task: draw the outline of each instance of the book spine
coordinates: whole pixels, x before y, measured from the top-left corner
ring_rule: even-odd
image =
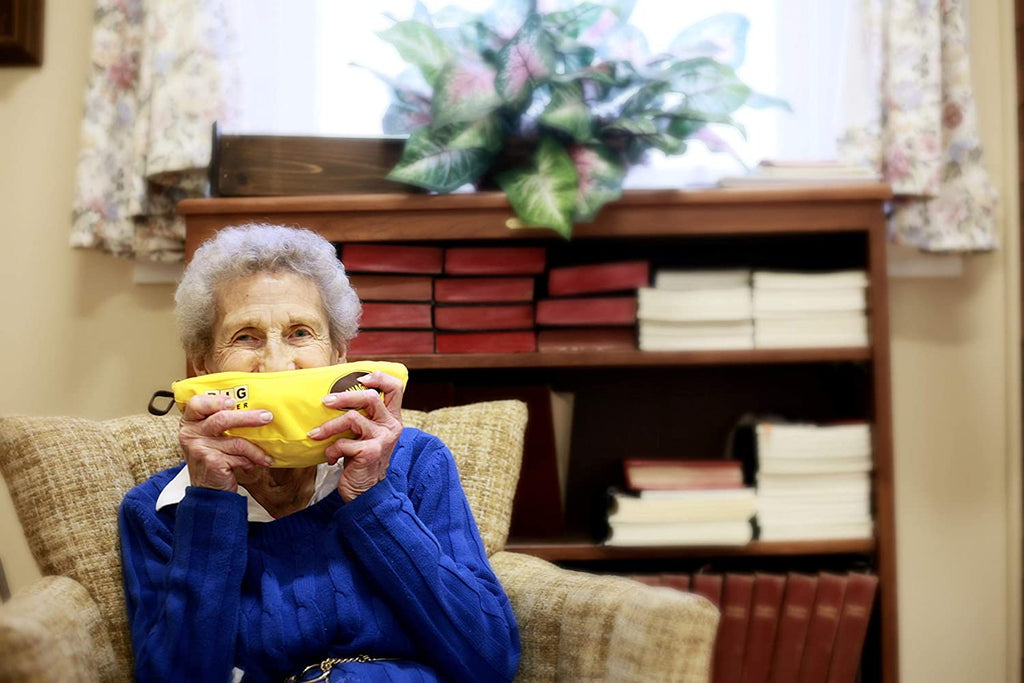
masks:
[[[368,302],[363,304],[362,315],[360,322],[360,327],[366,329],[430,329],[432,325],[432,308],[430,304],[424,303],[394,303]]]
[[[631,290],[647,286],[650,280],[650,262],[643,260],[553,268],[549,270],[547,291],[549,296],[556,297],[605,292]]]
[[[431,302],[433,286],[433,280],[432,276],[416,275],[382,275],[353,273],[349,275],[349,281],[362,301],[404,301]]]
[[[536,321],[538,325],[563,326],[613,326],[634,325],[636,321],[637,297],[600,297],[581,299],[546,299],[538,302]]]
[[[538,331],[538,350],[542,352],[573,352],[633,350],[637,348],[635,335],[632,329],[619,327],[605,328],[596,327],[594,328],[569,328],[547,329]]]
[[[789,573],[786,580],[786,588],[783,599],[772,662],[770,683],[794,683],[798,678],[818,581],[817,576],[794,573]]]
[[[434,331],[383,331],[363,330],[353,339],[349,342],[348,355],[353,358],[374,357],[382,357],[392,354],[430,354],[434,352]]]
[[[767,683],[771,669],[771,662],[785,585],[785,576],[766,573],[756,573],[751,604],[751,610],[744,653],[741,681],[745,683]]]
[[[381,272],[423,274],[436,274],[442,271],[444,252],[442,247],[375,244],[350,243],[343,246],[341,258],[347,272]]]
[[[501,305],[467,305],[437,306],[434,312],[434,325],[439,330],[513,330],[533,328],[534,309],[532,304],[505,304]]]
[[[827,679],[828,683],[855,683],[860,666],[862,652],[872,611],[879,578],[871,574],[851,573],[849,576],[833,652]]]
[[[533,301],[535,285],[534,278],[530,277],[477,277],[455,278],[440,277],[433,282],[433,296],[436,303],[485,303],[528,302]]]
[[[691,587],[691,579],[689,574],[683,573],[677,573],[671,572],[661,574],[661,585],[672,588],[679,591],[685,592],[689,592]]]
[[[535,331],[525,331],[465,332],[437,333],[435,343],[437,353],[503,353],[532,352],[536,351],[536,338]]]
[[[818,588],[807,634],[798,683],[826,683],[829,665],[831,659],[848,580],[847,576],[822,571],[818,579]]]
[[[727,573],[724,579],[721,613],[721,619],[715,644],[713,667],[713,683],[739,683],[742,675],[743,658],[750,615],[750,608],[755,576],[749,574]]]
[[[692,592],[706,598],[713,603],[716,607],[720,607],[722,594],[723,582],[723,575],[710,572],[698,572],[693,575],[691,580]]]
[[[546,256],[544,247],[451,247],[445,250],[444,259],[444,272],[451,275],[528,275],[544,273]]]

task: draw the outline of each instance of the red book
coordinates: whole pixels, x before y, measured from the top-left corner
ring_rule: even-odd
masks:
[[[738,460],[670,460],[626,459],[623,463],[625,481],[628,488],[634,490],[666,490],[740,488],[743,484],[742,463]]]
[[[532,304],[501,304],[495,305],[437,306],[434,311],[434,325],[439,330],[512,330],[533,328],[534,309]]]
[[[363,304],[360,322],[360,327],[367,329],[428,329],[432,327],[431,305],[426,303],[392,303],[368,302]]]
[[[862,651],[874,602],[879,577],[871,574],[851,573],[849,575],[833,653],[828,672],[827,683],[855,683],[860,666]]]
[[[541,247],[451,247],[445,250],[444,261],[444,273],[458,275],[521,275],[543,273],[545,268],[545,249]]]
[[[650,282],[650,262],[643,260],[610,263],[561,267],[550,269],[548,277],[548,295],[555,297],[636,289],[648,286]]]
[[[661,585],[675,589],[684,592],[690,592],[691,579],[689,574],[681,573],[661,573]]]
[[[358,272],[379,272],[436,274],[442,271],[444,251],[441,247],[380,244],[349,243],[343,246],[341,259],[347,271]]]
[[[349,356],[354,358],[375,357],[379,358],[394,354],[432,354],[434,350],[434,331],[411,331],[391,330],[385,331],[363,330],[353,339],[349,343],[347,352]]]
[[[437,332],[436,337],[436,352],[441,353],[499,353],[532,352],[536,351],[536,336],[534,331],[508,331],[447,333]]]
[[[437,278],[434,282],[434,300],[439,303],[478,303],[523,302],[534,301],[534,277],[477,277],[473,278]]]
[[[425,275],[392,275],[352,274],[348,276],[350,283],[362,301],[432,301],[433,278]]]
[[[752,574],[727,573],[724,580],[721,611],[721,618],[715,643],[713,666],[713,683],[739,683],[741,679],[746,636],[749,622],[751,600],[755,578]]]
[[[658,587],[663,585],[661,577],[659,574],[631,574],[627,577],[645,585]]]
[[[804,648],[798,683],[826,683],[841,612],[848,580],[846,576],[822,571],[818,579],[818,587]]]
[[[633,329],[620,327],[602,328],[598,327],[590,328],[568,328],[546,329],[538,331],[538,350],[542,352],[549,351],[575,352],[598,351],[627,350],[635,350],[637,346],[635,333]]]
[[[744,653],[742,679],[743,683],[767,683],[770,675],[772,656],[786,580],[784,575],[765,573],[756,573],[751,605],[751,613],[746,637],[747,641]]]
[[[799,674],[802,657],[818,582],[818,576],[795,573],[788,573],[786,581],[786,586],[779,618],[771,670],[771,683],[795,683]]]
[[[568,326],[633,325],[636,321],[637,297],[607,297],[572,299],[546,299],[538,302],[536,320],[539,325]]]
[[[723,582],[723,578],[721,574],[706,572],[699,572],[692,575],[691,586],[692,592],[706,598],[713,603],[716,607],[720,606],[721,602]]]

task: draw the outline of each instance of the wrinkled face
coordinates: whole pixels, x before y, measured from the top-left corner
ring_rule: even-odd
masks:
[[[318,289],[312,281],[295,273],[281,272],[277,273],[258,273],[230,282],[218,292],[216,300],[217,315],[214,324],[212,349],[208,357],[197,362],[195,369],[198,374],[229,371],[268,372],[318,367],[345,361],[345,345],[333,345],[330,338],[328,321]]]

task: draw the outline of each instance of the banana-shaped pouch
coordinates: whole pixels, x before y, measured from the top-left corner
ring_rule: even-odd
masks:
[[[377,361],[358,361],[324,367],[264,373],[228,372],[208,374],[174,382],[172,386],[173,394],[158,391],[154,396],[174,397],[174,402],[182,411],[193,396],[203,394],[229,396],[237,401],[235,409],[264,409],[273,413],[273,420],[268,424],[256,427],[233,428],[226,431],[225,435],[242,437],[262,448],[274,461],[273,468],[303,468],[326,462],[324,452],[329,444],[339,438],[354,436],[350,431],[321,441],[310,439],[307,432],[345,411],[328,407],[321,402],[326,394],[367,389],[357,380],[377,369],[399,379],[404,387],[408,380],[408,369],[400,363]],[[161,414],[151,400],[149,412]]]

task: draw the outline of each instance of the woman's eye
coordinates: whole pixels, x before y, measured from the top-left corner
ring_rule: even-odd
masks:
[[[304,328],[299,328],[292,333],[294,337],[307,337],[311,336],[311,332]]]
[[[249,334],[242,333],[235,336],[234,341],[236,343],[249,344],[255,342],[255,337]]]

